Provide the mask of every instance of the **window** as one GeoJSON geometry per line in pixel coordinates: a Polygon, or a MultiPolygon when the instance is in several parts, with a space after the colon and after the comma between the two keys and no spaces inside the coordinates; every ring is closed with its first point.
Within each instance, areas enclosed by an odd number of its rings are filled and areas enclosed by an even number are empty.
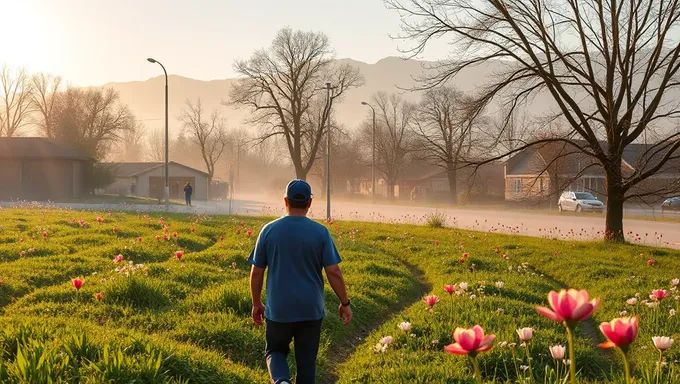
{"type": "Polygon", "coordinates": [[[544,192],[544,182],[543,178],[540,178],[539,181],[539,188],[540,192],[544,192]]]}
{"type": "Polygon", "coordinates": [[[515,180],[514,181],[514,192],[516,193],[520,193],[521,191],[521,179],[517,179],[515,180]]]}

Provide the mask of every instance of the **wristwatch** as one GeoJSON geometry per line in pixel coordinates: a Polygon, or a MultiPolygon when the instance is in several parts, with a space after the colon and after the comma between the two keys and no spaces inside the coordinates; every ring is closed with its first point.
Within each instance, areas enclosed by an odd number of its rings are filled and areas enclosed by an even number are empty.
{"type": "Polygon", "coordinates": [[[346,303],[342,303],[340,304],[344,307],[346,307],[350,306],[350,302],[351,303],[349,299],[348,299],[346,303]]]}

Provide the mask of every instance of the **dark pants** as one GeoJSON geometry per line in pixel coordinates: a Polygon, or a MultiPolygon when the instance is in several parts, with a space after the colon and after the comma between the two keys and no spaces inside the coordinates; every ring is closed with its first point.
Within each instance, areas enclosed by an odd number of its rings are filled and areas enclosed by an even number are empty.
{"type": "Polygon", "coordinates": [[[322,320],[287,323],[282,323],[266,320],[266,341],[265,356],[270,375],[274,383],[279,384],[282,380],[290,381],[290,375],[287,360],[287,356],[290,351],[290,344],[293,339],[295,343],[295,357],[297,368],[296,384],[311,384],[315,383],[316,362],[319,345],[322,320]]]}
{"type": "Polygon", "coordinates": [[[191,195],[189,194],[185,194],[186,205],[189,206],[191,206],[191,195]]]}

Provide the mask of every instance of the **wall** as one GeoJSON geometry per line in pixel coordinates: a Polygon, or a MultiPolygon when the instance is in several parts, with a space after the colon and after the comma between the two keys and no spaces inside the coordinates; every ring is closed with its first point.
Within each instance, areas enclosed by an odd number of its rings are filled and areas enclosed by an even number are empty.
{"type": "MultiPolygon", "coordinates": [[[[192,169],[187,168],[171,163],[169,166],[169,174],[170,178],[176,177],[180,178],[191,177],[195,178],[195,185],[193,185],[193,191],[192,200],[208,200],[208,181],[207,176],[192,169]]],[[[164,167],[161,166],[137,176],[137,195],[148,197],[158,197],[156,196],[149,196],[150,186],[150,177],[164,177],[164,167]]]]}
{"type": "Polygon", "coordinates": [[[543,200],[548,198],[550,194],[550,178],[546,173],[537,179],[535,176],[521,176],[507,175],[505,181],[505,200],[508,201],[543,200]],[[515,191],[516,180],[520,180],[521,184],[519,192],[515,191]],[[541,178],[543,181],[543,189],[541,192],[541,178]]]}
{"type": "MultiPolygon", "coordinates": [[[[108,194],[117,195],[130,195],[131,193],[130,187],[134,178],[120,177],[116,178],[114,183],[104,188],[104,192],[108,194]]],[[[138,187],[136,194],[142,196],[149,196],[146,193],[142,195],[138,187]]]]}
{"type": "Polygon", "coordinates": [[[16,160],[8,160],[2,159],[0,162],[0,200],[8,200],[21,198],[21,163],[16,160]]]}

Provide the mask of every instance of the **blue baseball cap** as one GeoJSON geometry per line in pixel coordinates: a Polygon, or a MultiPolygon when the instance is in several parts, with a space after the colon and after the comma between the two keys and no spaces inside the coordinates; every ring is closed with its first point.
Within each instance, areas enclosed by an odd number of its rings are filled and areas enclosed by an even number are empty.
{"type": "Polygon", "coordinates": [[[286,191],[286,198],[290,201],[301,202],[305,202],[309,201],[313,197],[310,185],[306,181],[298,179],[294,179],[287,184],[286,191]]]}

